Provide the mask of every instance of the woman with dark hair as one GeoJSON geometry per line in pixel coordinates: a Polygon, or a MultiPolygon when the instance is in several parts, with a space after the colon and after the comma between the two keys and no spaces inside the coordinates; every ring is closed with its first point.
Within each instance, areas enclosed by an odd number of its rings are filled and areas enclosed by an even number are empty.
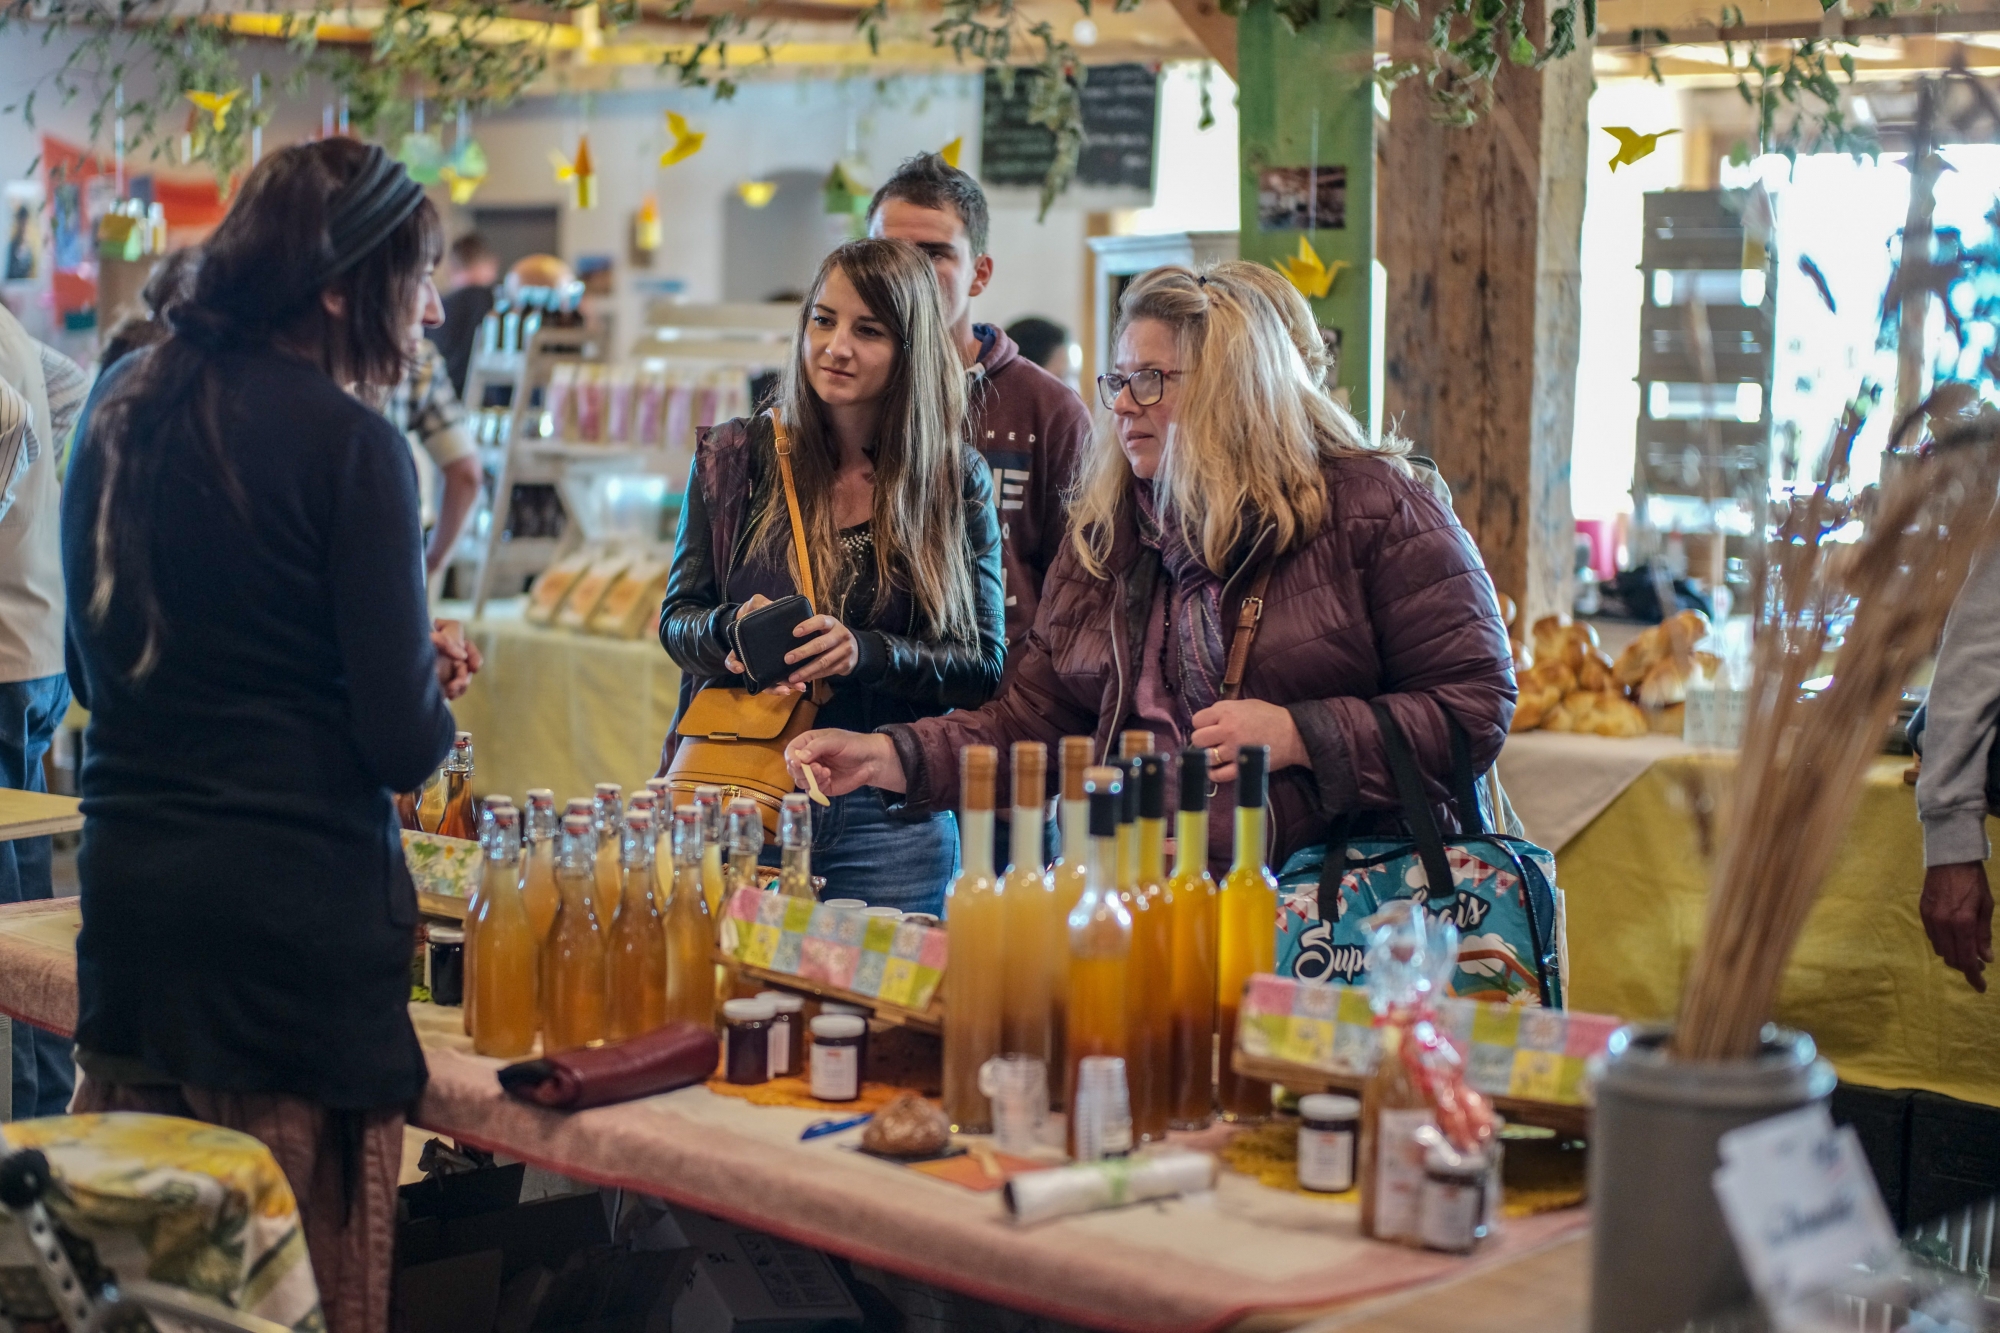
{"type": "Polygon", "coordinates": [[[454,728],[439,682],[458,682],[466,666],[427,621],[414,465],[398,432],[357,394],[377,397],[400,378],[424,323],[435,321],[439,221],[416,183],[378,148],[335,138],[283,150],[260,163],[163,313],[170,337],[106,373],[92,396],[63,502],[70,678],[91,716],[81,783],[84,815],[76,1110],[168,1112],[246,1131],[270,1145],[297,1195],[329,1329],[341,1333],[386,1329],[403,1115],[425,1085],[427,1068],[406,1011],[416,903],[389,794],[418,786],[447,753],[454,728]]]}
{"type": "MultiPolygon", "coordinates": [[[[768,413],[721,424],[698,441],[660,625],[662,643],[684,672],[680,713],[703,686],[743,684],[733,631],[738,618],[800,590],[791,521],[777,462],[773,416],[783,419],[819,612],[800,624],[779,693],[804,693],[823,680],[829,691],[818,724],[862,730],[982,704],[998,688],[1006,653],[999,531],[988,470],[965,440],[965,372],[945,328],[932,264],[918,249],[901,241],[859,240],[839,247],[822,265],[802,310],[796,345],[768,413]]],[[[815,820],[814,865],[831,895],[936,913],[958,864],[957,827],[947,814],[891,821],[878,792],[863,790],[835,802],[815,820]]]]}

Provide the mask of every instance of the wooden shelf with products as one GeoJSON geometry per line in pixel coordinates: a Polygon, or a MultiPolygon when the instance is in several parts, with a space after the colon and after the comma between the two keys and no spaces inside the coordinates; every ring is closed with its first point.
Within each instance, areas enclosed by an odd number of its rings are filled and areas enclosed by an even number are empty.
{"type": "MultiPolygon", "coordinates": [[[[1240,1076],[1282,1084],[1289,1092],[1302,1093],[1329,1091],[1360,1096],[1367,1076],[1334,1073],[1321,1068],[1270,1057],[1252,1056],[1239,1050],[1233,1053],[1233,1067],[1240,1076]]],[[[1589,1135],[1590,1107],[1487,1095],[1495,1110],[1511,1123],[1539,1127],[1581,1137],[1589,1135]]]]}
{"type": "Polygon", "coordinates": [[[924,1011],[913,1010],[834,985],[740,962],[733,955],[718,949],[715,955],[716,962],[737,974],[770,986],[869,1009],[885,1023],[935,1035],[943,1033],[944,1003],[941,996],[934,997],[924,1011]]]}

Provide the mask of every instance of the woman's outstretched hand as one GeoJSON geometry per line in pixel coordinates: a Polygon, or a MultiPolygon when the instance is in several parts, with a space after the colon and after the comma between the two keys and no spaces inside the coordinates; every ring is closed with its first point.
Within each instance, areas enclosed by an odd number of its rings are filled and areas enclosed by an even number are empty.
{"type": "Polygon", "coordinates": [[[907,790],[907,779],[892,742],[887,736],[838,730],[814,730],[799,735],[787,749],[785,757],[792,779],[802,789],[806,787],[805,770],[809,765],[822,792],[829,797],[841,796],[866,785],[897,793],[907,790]]]}
{"type": "Polygon", "coordinates": [[[1209,749],[1210,779],[1218,784],[1235,780],[1237,751],[1244,746],[1265,745],[1270,748],[1269,769],[1272,773],[1287,767],[1307,765],[1310,761],[1288,709],[1258,700],[1222,701],[1194,715],[1190,744],[1209,749]]]}

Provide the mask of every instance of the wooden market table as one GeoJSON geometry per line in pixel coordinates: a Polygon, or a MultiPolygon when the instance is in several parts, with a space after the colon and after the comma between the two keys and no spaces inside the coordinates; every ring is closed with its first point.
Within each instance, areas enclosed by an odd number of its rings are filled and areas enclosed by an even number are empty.
{"type": "Polygon", "coordinates": [[[80,810],[80,798],[0,787],[0,842],[80,831],[84,825],[80,810]]]}
{"type": "MultiPolygon", "coordinates": [[[[412,1121],[426,1129],[588,1182],[627,1188],[1001,1305],[1093,1327],[1152,1331],[1291,1328],[1337,1314],[1371,1330],[1406,1326],[1370,1302],[1430,1289],[1424,1310],[1456,1309],[1458,1331],[1535,1326],[1546,1333],[1582,1327],[1585,1258],[1577,1239],[1588,1223],[1581,1208],[1509,1222],[1501,1238],[1468,1260],[1361,1240],[1354,1207],[1272,1189],[1226,1170],[1213,1194],[1015,1228],[1005,1218],[998,1193],[978,1194],[850,1151],[854,1133],[800,1143],[799,1133],[823,1112],[756,1106],[697,1087],[637,1102],[572,1114],[553,1113],[503,1096],[493,1075],[499,1062],[469,1054],[456,1009],[411,1006],[432,1077],[412,1121]],[[1522,1272],[1537,1296],[1533,1323],[1493,1323],[1495,1294],[1520,1286],[1522,1272]]],[[[0,1011],[60,1032],[72,1031],[75,1017],[74,940],[79,920],[74,902],[0,906],[0,1011]]],[[[1220,1128],[1195,1137],[1198,1147],[1230,1132],[1220,1128]]]]}

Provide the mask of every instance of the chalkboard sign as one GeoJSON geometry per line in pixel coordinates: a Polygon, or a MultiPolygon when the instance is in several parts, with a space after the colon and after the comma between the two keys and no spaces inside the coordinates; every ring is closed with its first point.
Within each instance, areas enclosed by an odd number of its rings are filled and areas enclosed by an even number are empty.
{"type": "MultiPolygon", "coordinates": [[[[1075,184],[1083,187],[1114,188],[1152,193],[1158,75],[1143,64],[1119,64],[1089,67],[1082,91],[1084,135],[1075,184]]],[[[1052,130],[1028,122],[1028,110],[1037,71],[1022,70],[1015,72],[1012,97],[1005,96],[1000,74],[989,70],[985,76],[980,176],[988,186],[1039,188],[1055,154],[1055,136],[1052,130]]]]}

